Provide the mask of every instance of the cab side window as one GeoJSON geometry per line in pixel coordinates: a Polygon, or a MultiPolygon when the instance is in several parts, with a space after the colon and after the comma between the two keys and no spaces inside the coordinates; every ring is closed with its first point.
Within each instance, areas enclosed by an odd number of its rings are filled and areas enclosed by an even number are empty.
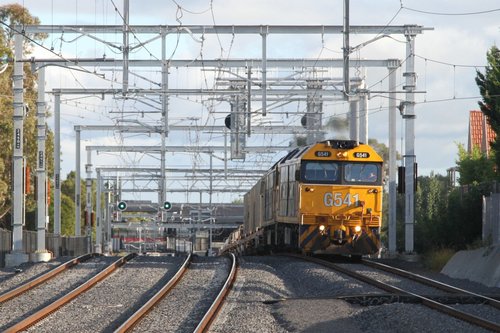
{"type": "Polygon", "coordinates": [[[329,163],[321,162],[315,162],[311,161],[304,164],[304,180],[307,182],[332,183],[338,182],[339,177],[339,168],[337,163],[327,162],[329,163]]]}
{"type": "Polygon", "coordinates": [[[376,164],[356,163],[349,163],[345,165],[344,180],[347,182],[373,183],[378,182],[379,174],[379,169],[376,164]]]}

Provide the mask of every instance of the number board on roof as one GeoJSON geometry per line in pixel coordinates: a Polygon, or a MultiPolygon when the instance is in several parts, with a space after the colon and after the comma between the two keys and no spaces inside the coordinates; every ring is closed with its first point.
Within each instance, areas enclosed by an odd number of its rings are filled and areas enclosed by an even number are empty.
{"type": "Polygon", "coordinates": [[[370,157],[370,154],[367,152],[355,152],[354,155],[355,158],[363,158],[365,159],[370,157]]]}
{"type": "Polygon", "coordinates": [[[316,151],[315,154],[316,157],[329,157],[331,156],[331,152],[329,151],[316,151]]]}

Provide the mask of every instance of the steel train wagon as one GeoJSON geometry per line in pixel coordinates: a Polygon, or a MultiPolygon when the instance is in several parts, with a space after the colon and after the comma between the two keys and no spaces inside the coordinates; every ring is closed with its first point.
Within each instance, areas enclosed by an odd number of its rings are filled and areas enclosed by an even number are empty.
{"type": "Polygon", "coordinates": [[[249,253],[290,250],[310,254],[338,254],[356,256],[378,253],[380,246],[380,232],[382,212],[383,182],[382,183],[383,161],[373,148],[368,145],[349,140],[327,140],[293,150],[274,165],[244,197],[244,225],[230,236],[223,250],[249,253]]]}

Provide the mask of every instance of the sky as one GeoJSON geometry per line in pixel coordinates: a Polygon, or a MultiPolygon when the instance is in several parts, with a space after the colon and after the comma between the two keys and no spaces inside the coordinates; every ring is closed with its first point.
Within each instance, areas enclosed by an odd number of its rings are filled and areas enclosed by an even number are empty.
{"type": "MultiPolygon", "coordinates": [[[[466,1],[394,0],[375,1],[353,0],[350,4],[350,24],[377,26],[414,24],[434,29],[417,36],[415,44],[417,87],[416,106],[415,139],[416,155],[420,174],[427,175],[433,173],[446,174],[446,169],[454,166],[457,156],[457,144],[467,144],[469,110],[478,110],[479,92],[475,82],[476,70],[484,72],[486,53],[491,46],[500,44],[500,2],[493,0],[466,1]]],[[[130,0],[130,25],[343,25],[343,0],[324,0],[231,1],[227,0],[159,1],[130,0]]],[[[83,124],[113,124],[121,120],[153,124],[158,121],[157,117],[146,113],[140,116],[115,113],[120,109],[142,111],[149,109],[144,102],[71,96],[63,99],[62,111],[62,177],[74,169],[75,141],[73,126],[83,124]]],[[[15,3],[23,5],[45,25],[122,25],[123,2],[119,0],[78,1],[74,0],[36,0],[8,1],[0,0],[0,5],[15,3]]],[[[167,56],[173,59],[261,58],[261,38],[257,35],[183,35],[179,37],[174,34],[167,38],[167,56]]],[[[342,35],[272,35],[267,38],[267,53],[269,58],[342,58],[342,35]]],[[[222,125],[229,104],[192,96],[169,99],[169,119],[171,124],[198,126],[206,124],[222,125]]],[[[66,58],[121,58],[120,52],[93,39],[57,32],[48,36],[43,45],[66,58]]],[[[47,91],[57,88],[78,87],[120,88],[120,73],[111,69],[93,68],[88,70],[106,74],[106,81],[96,76],[58,68],[49,68],[46,74],[47,91]]],[[[393,35],[368,44],[353,52],[350,59],[405,59],[404,35],[393,35]]],[[[369,103],[369,137],[388,144],[388,123],[387,94],[371,92],[369,103]]],[[[168,86],[172,88],[189,88],[212,87],[216,76],[212,70],[172,69],[168,86]]],[[[89,133],[81,135],[85,144],[125,144],[158,145],[158,138],[152,136],[122,135],[115,133],[89,133]]],[[[275,106],[273,116],[254,118],[254,124],[293,125],[300,123],[300,112],[305,110],[305,102],[275,106]]],[[[158,158],[129,153],[120,155],[102,154],[93,157],[95,165],[158,165],[158,158]]],[[[191,131],[184,133],[171,133],[167,144],[176,145],[224,144],[220,134],[204,134],[191,131]]],[[[371,69],[353,68],[351,74],[365,74],[366,86],[373,91],[388,91],[387,69],[371,69]]],[[[208,167],[208,156],[177,153],[168,157],[167,166],[208,167]]],[[[131,86],[156,88],[160,79],[158,70],[140,69],[131,78],[131,86]]],[[[268,168],[283,153],[248,156],[245,162],[231,162],[235,167],[268,168]]],[[[324,119],[344,116],[349,109],[345,101],[328,101],[323,104],[324,119]]],[[[291,137],[266,135],[248,137],[248,145],[287,145],[291,137]]],[[[132,59],[161,59],[158,42],[153,42],[131,54],[132,59]]],[[[398,116],[398,151],[404,155],[404,125],[398,116]]],[[[375,36],[351,34],[351,47],[371,40],[375,36]]],[[[121,35],[95,35],[117,46],[122,40],[121,35]]],[[[37,59],[56,56],[36,46],[32,53],[37,59]]],[[[341,77],[341,69],[329,69],[318,76],[341,77]]],[[[143,42],[152,36],[131,36],[131,43],[143,42]]],[[[270,75],[282,76],[291,75],[269,67],[270,75]]],[[[397,70],[399,88],[404,84],[403,69],[397,70]]],[[[223,154],[214,155],[215,165],[222,165],[223,154]]],[[[172,180],[171,186],[187,186],[180,180],[172,180]]],[[[48,106],[53,109],[53,95],[47,94],[48,106]]],[[[184,200],[198,200],[186,194],[184,200]]],[[[231,195],[229,200],[237,199],[239,195],[231,195]]],[[[82,161],[86,153],[82,146],[82,161]]],[[[404,94],[397,97],[404,101],[404,94]]]]}

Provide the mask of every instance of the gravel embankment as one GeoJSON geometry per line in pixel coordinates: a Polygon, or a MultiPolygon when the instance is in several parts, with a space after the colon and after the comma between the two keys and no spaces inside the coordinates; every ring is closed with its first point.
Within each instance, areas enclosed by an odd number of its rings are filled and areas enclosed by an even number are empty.
{"type": "Polygon", "coordinates": [[[124,322],[132,314],[136,311],[162,287],[178,270],[186,257],[148,256],[138,256],[118,269],[112,274],[89,290],[72,301],[28,330],[32,332],[112,332],[124,322]]]}
{"type": "Polygon", "coordinates": [[[486,332],[484,330],[421,305],[396,303],[377,306],[364,306],[350,304],[342,300],[326,298],[344,295],[386,293],[315,264],[282,257],[242,257],[240,263],[236,288],[232,291],[218,319],[211,328],[211,332],[223,333],[228,332],[378,332],[486,332]],[[279,302],[263,303],[266,301],[281,298],[293,298],[279,302]],[[314,296],[321,299],[307,299],[314,296]]]}

